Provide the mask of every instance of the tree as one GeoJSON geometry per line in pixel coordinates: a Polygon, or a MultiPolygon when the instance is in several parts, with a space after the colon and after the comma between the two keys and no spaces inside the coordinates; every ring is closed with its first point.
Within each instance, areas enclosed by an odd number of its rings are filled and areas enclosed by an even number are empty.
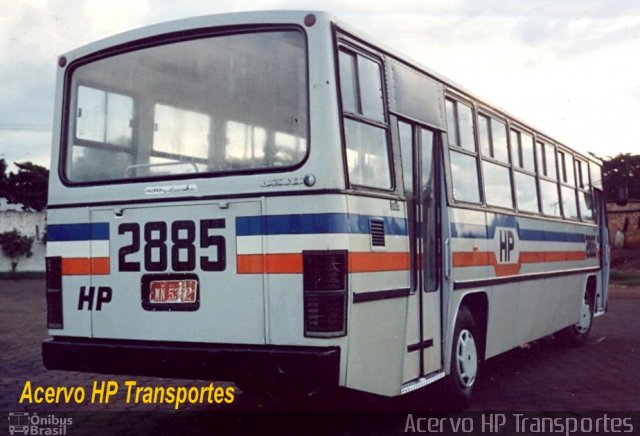
{"type": "Polygon", "coordinates": [[[625,153],[609,158],[603,162],[603,174],[606,196],[608,200],[615,201],[617,196],[616,193],[619,187],[628,186],[629,199],[640,199],[640,183],[637,182],[640,180],[640,155],[633,155],[629,153],[625,153]]]}
{"type": "Polygon", "coordinates": [[[17,173],[11,172],[7,173],[7,165],[5,159],[0,159],[0,197],[6,198],[9,204],[21,204],[23,210],[41,211],[45,209],[47,202],[48,181],[49,171],[43,167],[30,162],[14,163],[18,169],[17,173]]]}
{"type": "Polygon", "coordinates": [[[7,257],[11,259],[11,267],[12,273],[15,273],[19,260],[24,257],[31,257],[32,253],[31,249],[33,242],[33,238],[22,234],[14,228],[12,231],[0,233],[0,244],[2,247],[3,252],[7,257]]]}

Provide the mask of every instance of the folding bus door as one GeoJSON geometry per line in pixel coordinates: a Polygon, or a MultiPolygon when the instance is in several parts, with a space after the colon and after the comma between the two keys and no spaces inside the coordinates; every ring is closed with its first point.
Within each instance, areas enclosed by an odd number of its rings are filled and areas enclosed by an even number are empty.
{"type": "Polygon", "coordinates": [[[409,224],[411,280],[407,319],[406,341],[407,345],[403,374],[403,383],[434,373],[442,369],[441,329],[441,294],[438,245],[438,215],[437,180],[435,158],[435,149],[440,133],[416,124],[400,121],[398,125],[402,155],[403,177],[407,202],[407,216],[409,224]]]}

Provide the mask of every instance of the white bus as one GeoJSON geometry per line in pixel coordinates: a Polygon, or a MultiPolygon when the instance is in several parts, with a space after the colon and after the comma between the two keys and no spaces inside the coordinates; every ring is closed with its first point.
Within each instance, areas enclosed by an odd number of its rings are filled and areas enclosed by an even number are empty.
{"type": "Polygon", "coordinates": [[[561,331],[574,342],[585,342],[594,317],[607,310],[608,246],[600,160],[577,152],[475,96],[449,80],[379,44],[325,13],[293,11],[224,14],[169,22],[121,34],[78,49],[59,58],[48,213],[47,296],[49,339],[43,343],[44,365],[50,369],[236,381],[240,387],[295,386],[304,390],[339,386],[386,396],[402,395],[444,378],[452,405],[467,405],[482,361],[527,342],[561,331]]]}

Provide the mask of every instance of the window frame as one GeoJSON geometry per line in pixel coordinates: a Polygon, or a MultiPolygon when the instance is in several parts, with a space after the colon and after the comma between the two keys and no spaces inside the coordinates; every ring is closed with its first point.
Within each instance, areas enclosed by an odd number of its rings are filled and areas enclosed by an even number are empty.
{"type": "Polygon", "coordinates": [[[477,125],[475,104],[471,101],[449,92],[445,92],[445,114],[444,114],[447,127],[447,132],[445,136],[447,139],[447,172],[450,174],[451,186],[449,190],[449,198],[456,204],[461,204],[472,205],[478,207],[486,206],[484,201],[483,176],[478,149],[479,142],[477,138],[477,125]],[[473,158],[475,163],[476,168],[478,197],[478,202],[456,199],[454,192],[454,176],[451,172],[451,152],[455,152],[473,158]],[[472,120],[472,133],[474,152],[460,145],[460,138],[459,117],[458,104],[462,104],[471,108],[472,120]],[[453,114],[455,118],[455,126],[450,125],[446,106],[447,102],[453,102],[453,114]],[[452,144],[449,140],[449,137],[452,126],[454,128],[456,143],[452,144]]]}
{"type": "Polygon", "coordinates": [[[344,38],[339,36],[336,46],[334,59],[336,63],[335,67],[339,110],[340,114],[340,129],[342,145],[345,181],[348,188],[390,193],[395,192],[397,187],[394,164],[394,157],[391,136],[391,124],[388,106],[388,97],[386,87],[386,72],[383,58],[363,48],[344,38]],[[348,147],[346,135],[345,119],[347,119],[370,126],[383,129],[387,153],[387,166],[390,184],[388,188],[355,183],[351,181],[349,174],[347,151],[348,147]],[[356,113],[345,110],[343,103],[340,66],[340,55],[343,52],[355,57],[353,83],[355,87],[355,108],[362,113],[362,99],[360,95],[360,82],[358,62],[358,55],[373,62],[378,66],[380,73],[382,100],[383,122],[369,118],[360,113],[356,113]]]}
{"type": "Polygon", "coordinates": [[[491,155],[486,157],[483,153],[483,148],[480,143],[479,128],[476,129],[478,133],[477,138],[478,141],[476,145],[482,170],[480,177],[482,181],[482,193],[483,205],[489,209],[494,208],[513,211],[517,210],[516,206],[514,185],[513,162],[513,158],[512,147],[510,143],[510,128],[508,120],[484,108],[478,108],[475,117],[476,123],[479,124],[480,117],[488,118],[488,149],[491,155]],[[509,207],[489,203],[486,188],[486,181],[484,171],[484,162],[502,167],[508,169],[510,188],[510,192],[511,206],[509,207]],[[497,122],[504,125],[507,153],[507,162],[506,162],[495,157],[494,125],[497,122]]]}
{"type": "Polygon", "coordinates": [[[565,219],[573,221],[580,221],[580,216],[579,203],[577,195],[577,188],[575,166],[575,158],[573,152],[557,143],[556,150],[556,158],[558,169],[558,183],[560,191],[560,201],[562,204],[562,215],[565,219]],[[567,211],[565,211],[563,193],[563,191],[570,189],[573,193],[573,202],[576,212],[577,217],[571,217],[567,216],[567,211]],[[569,176],[573,176],[572,180],[568,180],[569,176]],[[571,166],[571,171],[566,167],[571,166]]]}
{"type": "Polygon", "coordinates": [[[541,135],[534,135],[536,163],[538,178],[539,201],[540,211],[542,215],[558,219],[564,219],[564,212],[562,206],[562,201],[560,189],[559,177],[557,145],[555,142],[541,135]],[[542,181],[552,182],[555,186],[556,197],[558,201],[558,214],[549,214],[544,212],[542,189],[542,181]],[[555,172],[555,178],[548,175],[549,171],[549,163],[547,160],[547,148],[549,147],[553,149],[555,172]],[[538,147],[541,143],[543,147],[538,147]],[[542,164],[542,169],[539,165],[542,164]]]}
{"type": "Polygon", "coordinates": [[[516,212],[525,214],[542,215],[540,188],[538,175],[539,171],[538,167],[536,134],[516,123],[509,123],[509,141],[512,142],[513,138],[512,133],[517,133],[518,144],[515,145],[516,155],[514,157],[514,144],[511,144],[511,148],[513,176],[513,192],[516,212]],[[523,174],[534,178],[536,205],[536,211],[521,210],[519,205],[516,187],[516,174],[523,174]],[[533,166],[533,172],[524,167],[524,162],[522,142],[525,135],[531,138],[533,166]],[[517,156],[518,165],[514,164],[517,156]],[[523,164],[522,168],[519,165],[521,160],[523,164]]]}
{"type": "Polygon", "coordinates": [[[578,196],[582,194],[588,194],[591,198],[591,218],[585,218],[581,206],[580,198],[577,199],[578,213],[581,221],[589,223],[595,223],[595,217],[596,213],[593,202],[594,200],[593,186],[591,184],[591,179],[590,172],[591,166],[588,160],[585,159],[578,156],[574,156],[574,171],[576,179],[576,193],[578,196]],[[586,186],[583,182],[586,176],[586,186]],[[582,172],[586,169],[586,175],[582,172]]]}
{"type": "MultiPolygon", "coordinates": [[[[137,39],[129,42],[125,46],[113,46],[103,50],[89,54],[75,60],[68,65],[64,73],[63,97],[61,107],[61,121],[62,131],[60,135],[57,171],[59,179],[64,186],[72,188],[78,187],[132,184],[201,178],[214,178],[232,176],[241,176],[257,174],[275,174],[294,171],[302,167],[309,159],[311,147],[311,134],[310,55],[310,41],[306,30],[302,25],[292,24],[270,25],[256,24],[247,27],[228,29],[223,28],[211,29],[194,29],[176,34],[159,35],[151,41],[144,39],[137,39]],[[70,139],[77,140],[75,133],[76,123],[70,121],[77,109],[77,88],[83,85],[106,91],[112,91],[132,97],[134,101],[134,120],[139,117],[139,101],[141,97],[140,92],[123,92],[114,87],[97,84],[90,80],[78,80],[74,82],[74,75],[79,68],[97,61],[145,49],[191,41],[237,35],[266,34],[276,32],[297,32],[304,42],[304,87],[305,91],[303,96],[306,109],[305,138],[307,144],[306,151],[299,161],[293,165],[280,167],[276,166],[224,171],[172,174],[168,175],[83,181],[72,180],[69,169],[71,149],[76,145],[84,146],[84,144],[70,144],[70,139]]],[[[91,142],[92,147],[111,151],[124,152],[120,147],[107,144],[91,142]]],[[[137,156],[140,145],[135,140],[128,153],[137,156]]],[[[133,138],[137,136],[136,126],[133,127],[133,138]]],[[[162,103],[162,99],[154,99],[153,103],[162,103]]]]}

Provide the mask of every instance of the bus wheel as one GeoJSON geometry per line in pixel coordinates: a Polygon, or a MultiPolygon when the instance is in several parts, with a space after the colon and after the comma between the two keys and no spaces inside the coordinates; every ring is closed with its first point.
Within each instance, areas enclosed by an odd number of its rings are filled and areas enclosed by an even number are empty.
{"type": "Polygon", "coordinates": [[[463,305],[459,309],[454,330],[454,334],[451,355],[450,373],[447,379],[447,403],[449,407],[455,410],[462,410],[469,406],[473,389],[478,376],[480,359],[479,354],[478,340],[479,336],[474,318],[468,307],[463,305]]]}
{"type": "Polygon", "coordinates": [[[575,324],[564,329],[563,332],[566,339],[573,345],[581,345],[585,343],[592,329],[593,317],[593,302],[588,291],[585,290],[581,306],[581,311],[580,320],[575,324]]]}

